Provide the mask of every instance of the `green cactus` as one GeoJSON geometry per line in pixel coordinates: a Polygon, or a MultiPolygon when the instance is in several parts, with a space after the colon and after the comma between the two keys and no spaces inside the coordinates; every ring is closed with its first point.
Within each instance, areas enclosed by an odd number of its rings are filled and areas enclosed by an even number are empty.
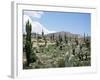
{"type": "Polygon", "coordinates": [[[26,41],[25,48],[27,61],[27,65],[28,67],[31,62],[35,62],[36,60],[36,56],[32,48],[31,33],[32,27],[32,26],[29,21],[29,19],[26,24],[26,41]]]}

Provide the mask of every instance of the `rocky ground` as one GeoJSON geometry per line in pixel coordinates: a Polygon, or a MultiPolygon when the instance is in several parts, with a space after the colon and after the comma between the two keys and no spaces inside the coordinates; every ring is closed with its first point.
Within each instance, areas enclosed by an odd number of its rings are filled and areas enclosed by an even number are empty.
{"type": "MultiPolygon", "coordinates": [[[[56,45],[56,41],[47,41],[46,47],[45,45],[44,47],[45,43],[44,41],[40,42],[37,42],[34,38],[33,41],[33,45],[34,53],[36,54],[37,58],[36,62],[32,63],[31,63],[29,68],[33,69],[40,68],[51,68],[66,67],[75,67],[86,66],[90,66],[91,64],[91,53],[90,46],[91,45],[87,46],[87,42],[83,42],[85,41],[83,39],[79,40],[81,39],[76,40],[78,41],[78,45],[77,42],[73,39],[70,41],[69,39],[67,43],[64,42],[66,41],[62,41],[59,45],[56,45]]],[[[24,51],[23,64],[27,61],[25,56],[26,56],[24,51]]],[[[25,70],[27,67],[24,66],[25,70]]]]}

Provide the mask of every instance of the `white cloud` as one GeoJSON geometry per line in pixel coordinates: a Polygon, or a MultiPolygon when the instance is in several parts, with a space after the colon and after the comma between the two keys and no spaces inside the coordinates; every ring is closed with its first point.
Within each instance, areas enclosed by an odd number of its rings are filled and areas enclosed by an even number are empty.
{"type": "Polygon", "coordinates": [[[42,17],[43,13],[42,11],[24,11],[24,15],[27,15],[31,17],[29,18],[36,17],[34,18],[39,18],[40,19],[42,17]]]}
{"type": "Polygon", "coordinates": [[[41,34],[43,29],[44,33],[45,34],[49,33],[49,29],[48,31],[43,25],[38,22],[34,21],[32,24],[32,29],[33,27],[32,32],[35,32],[41,34]]]}
{"type": "Polygon", "coordinates": [[[43,26],[43,25],[36,21],[32,21],[30,17],[26,15],[24,15],[24,20],[23,33],[25,33],[25,26],[27,21],[29,20],[29,21],[32,25],[32,32],[34,32],[40,34],[41,34],[43,29],[44,33],[45,34],[56,32],[54,31],[48,31],[50,30],[46,29],[47,28],[43,26]]]}

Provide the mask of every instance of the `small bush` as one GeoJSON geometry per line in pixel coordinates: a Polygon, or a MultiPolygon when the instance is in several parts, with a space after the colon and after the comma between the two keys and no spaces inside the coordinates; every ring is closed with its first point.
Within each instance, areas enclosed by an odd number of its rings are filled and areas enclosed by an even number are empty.
{"type": "Polygon", "coordinates": [[[65,63],[64,59],[59,59],[58,62],[58,66],[61,67],[65,67],[65,63]]]}

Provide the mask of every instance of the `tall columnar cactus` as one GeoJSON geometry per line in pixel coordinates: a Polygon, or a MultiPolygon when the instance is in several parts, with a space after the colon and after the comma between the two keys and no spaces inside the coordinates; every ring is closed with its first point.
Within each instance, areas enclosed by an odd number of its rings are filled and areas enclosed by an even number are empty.
{"type": "Polygon", "coordinates": [[[85,41],[85,32],[84,34],[84,43],[85,41]]]}
{"type": "Polygon", "coordinates": [[[78,38],[76,35],[75,39],[76,45],[79,45],[78,38]]]}
{"type": "Polygon", "coordinates": [[[47,46],[47,41],[45,36],[44,35],[45,46],[47,46]]]}
{"type": "Polygon", "coordinates": [[[44,32],[42,28],[42,38],[44,38],[44,32]]]}
{"type": "Polygon", "coordinates": [[[65,35],[67,34],[64,35],[65,43],[68,43],[68,37],[65,35]]]}
{"type": "Polygon", "coordinates": [[[50,39],[52,41],[56,40],[55,39],[55,35],[53,34],[51,34],[50,39]]]}
{"type": "Polygon", "coordinates": [[[59,33],[59,41],[60,43],[64,40],[62,40],[62,37],[59,33]]]}
{"type": "Polygon", "coordinates": [[[31,34],[32,26],[29,22],[29,19],[26,24],[26,41],[25,48],[27,61],[27,65],[28,67],[30,63],[36,61],[35,55],[33,51],[32,47],[31,34]]]}
{"type": "Polygon", "coordinates": [[[52,35],[52,40],[54,40],[54,36],[55,37],[53,33],[52,35]]]}
{"type": "Polygon", "coordinates": [[[30,23],[29,24],[29,19],[26,24],[26,41],[29,41],[31,44],[31,33],[32,27],[30,23]]]}

